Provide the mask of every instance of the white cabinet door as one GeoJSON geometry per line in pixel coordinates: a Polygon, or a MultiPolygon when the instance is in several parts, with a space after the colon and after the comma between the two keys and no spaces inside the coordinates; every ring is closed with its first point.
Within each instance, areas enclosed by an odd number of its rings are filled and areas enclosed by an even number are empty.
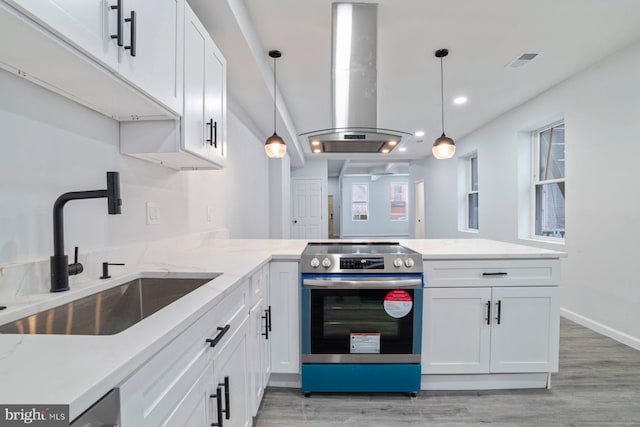
{"type": "Polygon", "coordinates": [[[211,425],[212,420],[216,421],[212,416],[212,410],[211,399],[212,391],[216,388],[214,380],[213,368],[210,364],[201,374],[198,379],[187,393],[168,418],[160,425],[168,427],[176,426],[193,427],[202,427],[211,425]]]}
{"type": "Polygon", "coordinates": [[[546,372],[557,371],[558,367],[559,337],[559,287],[526,287],[524,288],[493,288],[492,298],[493,310],[491,350],[491,372],[546,372]]]}
{"type": "Polygon", "coordinates": [[[422,374],[438,374],[481,373],[489,371],[491,327],[488,323],[487,312],[491,297],[491,288],[424,288],[422,352],[422,374]]]}
{"type": "Polygon", "coordinates": [[[251,413],[252,417],[256,415],[263,395],[265,386],[263,370],[265,347],[263,343],[266,341],[265,336],[267,325],[264,306],[264,302],[261,298],[256,304],[249,313],[250,329],[248,340],[248,346],[249,350],[247,356],[248,370],[250,377],[251,413]]]}
{"type": "Polygon", "coordinates": [[[111,38],[112,34],[116,35],[117,12],[109,6],[118,4],[116,0],[109,1],[103,0],[84,0],[80,1],[64,0],[9,0],[8,2],[63,39],[114,71],[118,68],[118,48],[116,40],[111,38]]]}
{"type": "Polygon", "coordinates": [[[265,388],[268,384],[271,373],[271,346],[273,326],[272,323],[272,313],[270,301],[270,295],[269,291],[270,287],[270,266],[266,265],[263,269],[264,297],[264,306],[268,322],[268,335],[264,337],[265,339],[261,341],[262,348],[261,361],[261,370],[263,377],[263,384],[265,388]]]}
{"type": "Polygon", "coordinates": [[[271,343],[271,373],[300,373],[300,322],[299,309],[300,301],[298,269],[298,262],[270,262],[270,283],[269,294],[272,320],[271,343]]]}
{"type": "Polygon", "coordinates": [[[206,136],[205,140],[209,145],[210,150],[209,153],[210,159],[218,163],[224,163],[226,156],[226,61],[225,59],[212,41],[208,38],[208,42],[205,47],[206,50],[204,55],[205,77],[204,87],[205,91],[205,110],[204,115],[206,123],[206,136]]]}
{"type": "Polygon", "coordinates": [[[246,427],[251,425],[249,390],[249,378],[247,372],[247,339],[249,324],[246,317],[245,320],[225,345],[214,362],[214,370],[217,383],[223,393],[222,408],[218,408],[216,402],[212,402],[214,407],[212,419],[217,420],[217,411],[222,410],[224,414],[224,427],[246,427]]]}
{"type": "Polygon", "coordinates": [[[125,48],[120,50],[118,73],[145,92],[161,102],[178,114],[182,113],[183,91],[182,73],[184,21],[184,0],[125,0],[123,19],[131,19],[123,23],[124,39],[125,48]],[[135,39],[133,29],[135,25],[135,39]],[[136,17],[131,17],[134,12],[136,17]]]}

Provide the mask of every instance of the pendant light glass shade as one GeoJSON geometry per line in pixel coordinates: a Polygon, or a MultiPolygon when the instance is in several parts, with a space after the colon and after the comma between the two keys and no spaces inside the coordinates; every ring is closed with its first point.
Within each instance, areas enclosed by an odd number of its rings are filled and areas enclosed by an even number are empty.
{"type": "Polygon", "coordinates": [[[435,57],[440,58],[441,66],[441,107],[442,129],[442,135],[436,139],[432,147],[432,153],[436,159],[448,159],[454,156],[455,150],[455,144],[453,140],[445,135],[444,130],[444,110],[443,67],[443,62],[442,58],[448,55],[448,49],[440,49],[435,52],[435,57]]]}
{"type": "Polygon", "coordinates": [[[286,145],[281,137],[275,133],[267,139],[265,143],[265,151],[268,157],[273,158],[279,158],[283,157],[286,153],[286,145]]]}
{"type": "Polygon", "coordinates": [[[274,59],[274,83],[273,87],[274,93],[274,106],[273,110],[274,120],[274,134],[268,138],[265,143],[265,151],[268,157],[273,158],[282,158],[286,153],[286,145],[284,141],[276,132],[276,97],[277,93],[276,80],[276,59],[281,57],[281,52],[277,50],[269,50],[269,56],[274,59]]]}

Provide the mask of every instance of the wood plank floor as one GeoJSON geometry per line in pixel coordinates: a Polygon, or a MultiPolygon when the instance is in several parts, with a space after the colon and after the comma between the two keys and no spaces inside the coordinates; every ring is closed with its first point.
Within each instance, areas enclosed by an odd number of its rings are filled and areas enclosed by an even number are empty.
{"type": "Polygon", "coordinates": [[[440,426],[469,426],[481,424],[504,427],[511,426],[640,426],[640,352],[565,319],[561,319],[560,372],[552,375],[551,390],[463,391],[438,392],[424,391],[415,399],[400,394],[317,394],[305,399],[299,389],[268,388],[254,423],[254,427],[280,427],[303,426],[319,427],[350,426],[377,427],[440,426]]]}

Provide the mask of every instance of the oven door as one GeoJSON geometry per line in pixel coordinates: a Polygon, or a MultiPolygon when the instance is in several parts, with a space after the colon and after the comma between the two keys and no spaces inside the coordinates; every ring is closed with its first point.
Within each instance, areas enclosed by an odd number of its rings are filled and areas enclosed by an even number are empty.
{"type": "Polygon", "coordinates": [[[364,275],[334,275],[314,276],[302,275],[302,363],[419,363],[421,346],[422,292],[422,275],[390,276],[368,274],[364,275]]]}

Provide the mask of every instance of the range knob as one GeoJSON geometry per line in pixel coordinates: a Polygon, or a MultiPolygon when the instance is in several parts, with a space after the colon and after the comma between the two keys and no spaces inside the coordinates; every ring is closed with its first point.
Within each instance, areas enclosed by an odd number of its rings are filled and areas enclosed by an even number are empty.
{"type": "Polygon", "coordinates": [[[331,260],[328,258],[324,258],[322,261],[322,266],[326,268],[329,268],[331,265],[331,260]]]}
{"type": "Polygon", "coordinates": [[[405,266],[408,268],[410,268],[414,266],[414,260],[411,258],[407,258],[405,261],[405,266]]]}
{"type": "Polygon", "coordinates": [[[399,268],[403,266],[403,262],[401,258],[395,258],[393,262],[394,267],[399,268]]]}
{"type": "Polygon", "coordinates": [[[316,268],[320,265],[320,261],[318,260],[319,259],[315,257],[311,259],[310,264],[312,268],[316,268]]]}

